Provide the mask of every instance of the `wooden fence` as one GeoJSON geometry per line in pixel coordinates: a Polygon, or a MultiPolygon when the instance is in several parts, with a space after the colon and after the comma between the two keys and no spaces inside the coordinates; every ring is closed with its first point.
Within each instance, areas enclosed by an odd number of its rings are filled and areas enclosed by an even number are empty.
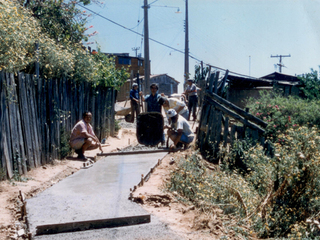
{"type": "Polygon", "coordinates": [[[0,177],[5,178],[11,178],[15,173],[24,174],[31,168],[40,166],[60,157],[60,154],[63,148],[68,146],[67,138],[70,136],[71,130],[76,122],[82,119],[82,113],[87,110],[93,113],[92,125],[97,136],[100,140],[114,133],[114,92],[113,88],[100,87],[93,87],[90,83],[84,82],[78,83],[66,78],[58,79],[39,79],[30,75],[22,73],[15,74],[0,72],[0,103],[1,123],[0,127],[1,131],[0,142],[0,177]]]}
{"type": "Polygon", "coordinates": [[[221,144],[226,148],[229,142],[231,147],[236,139],[243,139],[247,136],[256,142],[260,142],[263,146],[265,144],[265,140],[263,136],[264,128],[268,125],[264,121],[252,115],[247,111],[240,108],[230,102],[219,96],[219,93],[223,93],[228,72],[228,70],[224,76],[219,82],[219,72],[216,72],[209,75],[206,86],[207,86],[203,101],[201,108],[201,116],[199,126],[197,132],[197,144],[201,153],[211,160],[215,160],[218,154],[220,145],[221,144]]]}

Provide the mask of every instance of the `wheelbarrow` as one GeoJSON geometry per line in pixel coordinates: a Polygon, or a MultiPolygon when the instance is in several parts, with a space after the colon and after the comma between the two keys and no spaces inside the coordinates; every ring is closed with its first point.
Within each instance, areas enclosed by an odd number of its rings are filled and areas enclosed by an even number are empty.
{"type": "Polygon", "coordinates": [[[148,112],[144,113],[140,113],[137,117],[137,129],[136,133],[138,142],[141,144],[149,146],[154,146],[159,144],[163,140],[164,122],[162,114],[157,112],[148,112]]]}

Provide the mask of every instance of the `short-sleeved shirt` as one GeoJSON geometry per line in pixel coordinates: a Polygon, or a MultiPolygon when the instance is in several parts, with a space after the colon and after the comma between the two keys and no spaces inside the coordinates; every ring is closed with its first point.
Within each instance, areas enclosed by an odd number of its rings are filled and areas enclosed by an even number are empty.
{"type": "Polygon", "coordinates": [[[95,136],[94,132],[91,125],[90,124],[86,124],[84,120],[80,120],[74,127],[72,130],[71,136],[70,138],[70,142],[76,139],[80,139],[83,138],[82,133],[87,132],[92,135],[95,136]]]}
{"type": "Polygon", "coordinates": [[[192,91],[194,92],[189,92],[188,94],[189,98],[191,96],[197,96],[197,88],[195,84],[193,84],[190,86],[188,85],[186,89],[186,91],[192,91]]]}
{"type": "Polygon", "coordinates": [[[177,130],[182,129],[182,133],[189,137],[189,136],[193,136],[193,131],[192,133],[191,127],[187,120],[184,118],[179,116],[176,126],[173,125],[176,125],[172,123],[171,125],[173,128],[177,130]]]}
{"type": "Polygon", "coordinates": [[[139,94],[138,90],[132,89],[130,91],[130,98],[131,100],[135,99],[138,100],[139,98],[139,94]]]}
{"type": "Polygon", "coordinates": [[[147,104],[147,112],[157,112],[161,113],[161,106],[158,102],[158,100],[161,96],[160,95],[156,93],[154,96],[152,94],[148,95],[145,97],[145,101],[147,104]]]}
{"type": "Polygon", "coordinates": [[[174,109],[176,112],[180,107],[184,107],[183,108],[179,113],[180,115],[185,113],[188,109],[186,105],[186,104],[179,100],[174,98],[168,98],[169,105],[168,107],[164,107],[164,109],[167,115],[168,110],[170,109],[174,109]]]}

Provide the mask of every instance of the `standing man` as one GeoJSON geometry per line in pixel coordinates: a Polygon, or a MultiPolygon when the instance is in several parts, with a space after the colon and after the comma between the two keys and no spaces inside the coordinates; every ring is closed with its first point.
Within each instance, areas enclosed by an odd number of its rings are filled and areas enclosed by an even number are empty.
{"type": "Polygon", "coordinates": [[[139,99],[138,85],[139,84],[135,83],[132,85],[132,89],[130,90],[131,108],[131,114],[132,116],[131,120],[132,124],[134,122],[135,114],[135,112],[137,117],[140,112],[139,99]]]}
{"type": "Polygon", "coordinates": [[[191,111],[192,109],[193,120],[196,121],[196,112],[198,100],[197,92],[197,88],[195,84],[194,84],[192,79],[188,79],[187,83],[188,85],[186,89],[185,93],[188,97],[188,105],[189,113],[188,120],[190,120],[190,117],[191,111]]]}
{"type": "Polygon", "coordinates": [[[186,119],[178,115],[176,111],[173,109],[169,109],[168,112],[168,116],[171,120],[171,126],[166,126],[164,127],[169,129],[167,133],[169,137],[174,143],[169,147],[173,149],[177,148],[179,143],[180,143],[184,144],[184,148],[187,149],[189,145],[193,140],[194,139],[194,135],[188,122],[186,119]]]}
{"type": "Polygon", "coordinates": [[[91,150],[95,149],[100,148],[100,149],[102,153],[102,149],[101,144],[99,140],[94,133],[91,124],[90,126],[91,119],[92,121],[92,116],[91,112],[84,112],[83,115],[83,119],[78,122],[74,127],[72,131],[69,143],[72,148],[76,150],[74,151],[78,154],[78,158],[83,160],[87,160],[88,159],[84,156],[84,152],[87,150],[91,150]]]}
{"type": "Polygon", "coordinates": [[[141,95],[143,101],[147,103],[147,112],[157,112],[161,113],[161,106],[159,102],[158,101],[161,96],[162,95],[158,94],[158,86],[156,83],[152,83],[150,86],[151,94],[144,97],[140,91],[140,95],[141,95]]]}
{"type": "MultiPolygon", "coordinates": [[[[161,106],[159,102],[159,100],[161,97],[160,93],[159,95],[158,92],[158,86],[156,83],[152,83],[150,86],[150,88],[151,94],[144,97],[142,94],[142,92],[138,93],[141,95],[143,101],[147,103],[146,110],[146,112],[157,112],[161,114],[161,106]]],[[[163,146],[165,143],[165,133],[163,133],[163,135],[161,143],[163,146]]]]}

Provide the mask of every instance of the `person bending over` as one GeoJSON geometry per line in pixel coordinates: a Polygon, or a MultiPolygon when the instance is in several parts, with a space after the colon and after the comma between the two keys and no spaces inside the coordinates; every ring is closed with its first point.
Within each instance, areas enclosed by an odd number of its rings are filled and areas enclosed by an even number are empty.
{"type": "Polygon", "coordinates": [[[185,103],[175,98],[170,98],[163,97],[159,98],[159,100],[160,105],[162,105],[165,112],[168,118],[168,111],[169,109],[173,109],[180,115],[186,119],[188,119],[189,113],[188,109],[185,103]]]}
{"type": "Polygon", "coordinates": [[[90,123],[92,119],[92,115],[91,112],[84,112],[83,115],[83,119],[81,120],[73,127],[69,143],[72,148],[76,150],[74,151],[78,154],[78,158],[83,160],[87,160],[87,159],[84,155],[85,150],[91,150],[99,148],[102,151],[101,143],[95,134],[90,123]]]}

